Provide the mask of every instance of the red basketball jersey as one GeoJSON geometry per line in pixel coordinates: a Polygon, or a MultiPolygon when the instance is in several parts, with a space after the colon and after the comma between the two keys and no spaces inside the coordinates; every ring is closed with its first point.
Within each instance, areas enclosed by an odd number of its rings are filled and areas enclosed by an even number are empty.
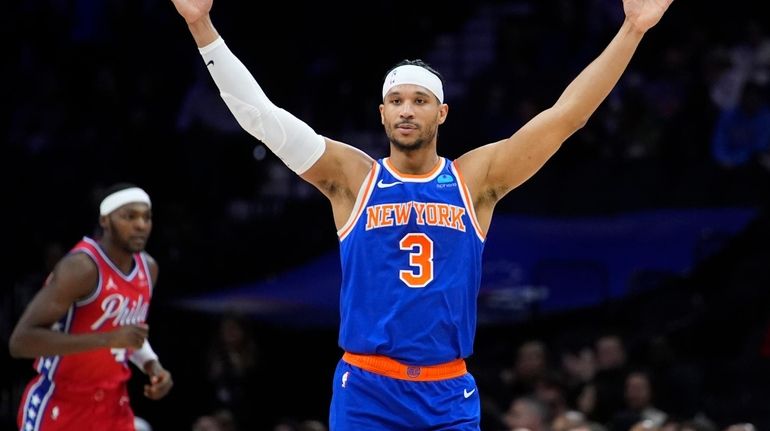
{"type": "MultiPolygon", "coordinates": [[[[131,351],[121,348],[100,348],[89,351],[65,355],[38,357],[33,365],[39,374],[28,384],[21,401],[18,418],[20,429],[27,431],[49,430],[53,431],[68,430],[88,431],[97,430],[133,430],[133,413],[130,406],[125,382],[132,376],[127,361],[131,351]]],[[[134,263],[130,274],[120,271],[93,239],[84,237],[69,253],[86,253],[98,267],[98,280],[96,288],[92,294],[72,305],[64,317],[54,324],[52,329],[73,334],[110,331],[119,326],[142,323],[146,321],[152,289],[152,282],[146,253],[133,254],[134,263]]]]}
{"type": "MultiPolygon", "coordinates": [[[[125,274],[114,265],[95,240],[85,237],[74,246],[70,253],[85,253],[94,261],[98,269],[98,282],[95,290],[90,296],[72,305],[65,316],[54,325],[54,329],[73,334],[110,331],[120,326],[125,325],[144,323],[148,312],[152,290],[152,281],[145,253],[134,253],[134,266],[129,274],[125,274]]],[[[34,365],[37,371],[53,382],[81,387],[113,387],[129,379],[131,374],[127,362],[130,350],[119,348],[100,348],[90,351],[59,356],[37,358],[34,365]]]]}

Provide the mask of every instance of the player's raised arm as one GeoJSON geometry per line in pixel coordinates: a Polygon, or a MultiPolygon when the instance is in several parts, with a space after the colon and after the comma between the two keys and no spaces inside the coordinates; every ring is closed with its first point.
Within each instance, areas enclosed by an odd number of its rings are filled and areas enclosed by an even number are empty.
{"type": "Polygon", "coordinates": [[[476,201],[480,219],[488,219],[491,208],[504,195],[531,177],[556,152],[563,142],[584,125],[613,88],[628,65],[644,34],[659,21],[673,0],[624,0],[625,20],[617,33],[603,52],[580,73],[566,88],[554,105],[537,115],[509,138],[471,151],[459,159],[458,163],[469,182],[469,186],[476,201]]]}
{"type": "Polygon", "coordinates": [[[207,68],[218,88],[222,98],[242,128],[263,143],[293,171],[318,188],[331,200],[337,225],[341,226],[348,217],[359,189],[370,168],[373,161],[368,155],[348,145],[321,136],[307,124],[271,101],[248,69],[231,51],[212,23],[210,13],[212,0],[172,0],[178,12],[185,20],[207,68]]]}

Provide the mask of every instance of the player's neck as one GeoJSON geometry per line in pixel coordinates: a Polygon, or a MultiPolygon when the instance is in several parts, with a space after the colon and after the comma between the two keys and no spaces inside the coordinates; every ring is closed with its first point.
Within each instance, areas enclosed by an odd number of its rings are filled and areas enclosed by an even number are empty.
{"type": "Polygon", "coordinates": [[[401,173],[411,175],[420,175],[425,174],[433,170],[439,162],[440,159],[435,150],[431,151],[423,150],[419,151],[392,151],[389,160],[393,167],[401,173]]]}
{"type": "Polygon", "coordinates": [[[127,251],[107,239],[101,239],[99,244],[103,251],[116,267],[126,274],[130,273],[134,264],[133,253],[127,251]]]}

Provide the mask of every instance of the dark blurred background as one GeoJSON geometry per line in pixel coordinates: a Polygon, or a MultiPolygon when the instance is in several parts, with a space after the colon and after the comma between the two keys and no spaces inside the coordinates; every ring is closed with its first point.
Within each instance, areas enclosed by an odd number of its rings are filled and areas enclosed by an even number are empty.
{"type": "MultiPolygon", "coordinates": [[[[98,193],[115,182],[131,181],[152,195],[155,227],[147,250],[160,262],[160,277],[149,318],[153,346],[177,380],[173,393],[159,403],[143,400],[139,372],[132,381],[134,409],[156,430],[189,430],[206,415],[225,423],[229,414],[241,430],[303,430],[325,428],[333,369],[340,355],[334,319],[306,321],[302,311],[277,320],[261,306],[207,312],[180,305],[186,299],[273,279],[337,251],[337,239],[329,205],[319,192],[300,180],[263,146],[239,128],[219,97],[185,25],[170,2],[135,0],[27,0],[6,4],[0,22],[4,42],[0,165],[7,243],[2,252],[0,312],[0,429],[13,429],[20,393],[32,372],[31,361],[10,359],[6,343],[16,320],[58,258],[96,226],[98,193]]],[[[544,423],[573,410],[610,430],[628,429],[628,418],[646,417],[652,406],[671,421],[719,430],[738,422],[752,422],[760,429],[770,429],[770,245],[770,19],[758,1],[740,0],[717,4],[679,0],[647,36],[615,90],[590,120],[535,177],[505,198],[498,207],[488,241],[512,248],[504,234],[519,220],[556,221],[568,233],[574,221],[595,220],[581,238],[591,250],[592,233],[613,222],[652,213],[645,226],[666,226],[683,213],[694,223],[719,211],[739,211],[744,218],[710,217],[687,243],[662,242],[619,263],[637,267],[682,245],[684,267],[633,273],[616,293],[581,302],[582,289],[605,288],[609,262],[585,262],[561,249],[533,264],[532,273],[499,290],[490,283],[481,288],[495,301],[502,291],[524,301],[481,315],[475,355],[468,360],[483,396],[484,430],[504,430],[521,425],[517,401],[535,400],[545,406],[544,423]],[[643,409],[628,400],[628,376],[642,369],[654,395],[643,409]],[[559,281],[576,287],[558,309],[544,312],[538,294],[559,281]]],[[[624,19],[621,0],[484,1],[467,2],[285,3],[218,2],[212,19],[232,50],[247,65],[273,101],[308,122],[318,133],[352,144],[378,158],[389,150],[377,115],[382,78],[389,67],[404,58],[423,58],[443,73],[450,115],[439,134],[439,153],[452,159],[481,144],[504,138],[557,99],[563,89],[607,44],[624,19]]],[[[638,249],[649,234],[645,227],[607,247],[619,257],[638,249]]]]}

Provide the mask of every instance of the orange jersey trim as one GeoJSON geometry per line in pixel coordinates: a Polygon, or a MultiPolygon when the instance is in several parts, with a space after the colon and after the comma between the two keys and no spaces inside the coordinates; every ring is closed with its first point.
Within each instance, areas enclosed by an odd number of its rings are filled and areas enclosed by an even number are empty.
{"type": "Polygon", "coordinates": [[[465,375],[467,371],[466,363],[463,359],[459,359],[437,365],[423,366],[406,365],[388,357],[380,355],[365,355],[346,352],[341,359],[349,364],[363,369],[370,372],[392,378],[413,381],[431,381],[444,380],[459,377],[465,375]]]}
{"type": "Polygon", "coordinates": [[[453,160],[452,165],[453,169],[457,176],[461,191],[462,197],[468,209],[469,216],[479,238],[483,241],[485,240],[485,234],[481,228],[475,213],[475,209],[467,186],[462,174],[459,169],[456,163],[453,160]]]}

